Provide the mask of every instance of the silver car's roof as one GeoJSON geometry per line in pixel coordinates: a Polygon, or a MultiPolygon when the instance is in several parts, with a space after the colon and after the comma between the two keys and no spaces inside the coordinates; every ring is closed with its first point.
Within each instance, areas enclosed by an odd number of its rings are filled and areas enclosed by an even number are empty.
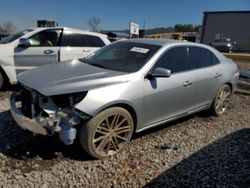
{"type": "Polygon", "coordinates": [[[183,41],[170,39],[155,39],[145,38],[142,38],[138,39],[127,39],[123,41],[130,42],[134,42],[138,43],[147,44],[156,45],[164,47],[167,46],[184,45],[194,46],[201,47],[208,49],[214,53],[221,62],[226,61],[227,61],[227,58],[223,56],[220,52],[213,48],[207,45],[199,43],[195,43],[187,41],[183,41]]]}
{"type": "Polygon", "coordinates": [[[184,41],[173,40],[169,39],[157,39],[145,38],[142,38],[138,39],[128,39],[123,41],[129,42],[133,42],[145,44],[149,44],[153,45],[164,46],[174,43],[176,44],[177,43],[184,43],[184,41]]]}
{"type": "Polygon", "coordinates": [[[185,41],[169,39],[160,39],[144,38],[140,38],[136,39],[127,39],[123,41],[130,42],[135,42],[137,43],[148,44],[162,46],[167,46],[179,44],[186,45],[198,46],[200,47],[211,48],[208,46],[203,44],[190,42],[189,41],[185,41]]]}

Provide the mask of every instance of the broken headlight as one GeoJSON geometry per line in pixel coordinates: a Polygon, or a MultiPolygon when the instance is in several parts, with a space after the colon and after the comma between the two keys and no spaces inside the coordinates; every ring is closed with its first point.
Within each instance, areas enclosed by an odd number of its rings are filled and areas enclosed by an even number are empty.
{"type": "Polygon", "coordinates": [[[87,94],[87,92],[79,92],[77,93],[65,94],[59,95],[55,95],[51,97],[53,101],[58,107],[62,108],[71,107],[76,106],[74,105],[80,102],[84,99],[87,94]]]}

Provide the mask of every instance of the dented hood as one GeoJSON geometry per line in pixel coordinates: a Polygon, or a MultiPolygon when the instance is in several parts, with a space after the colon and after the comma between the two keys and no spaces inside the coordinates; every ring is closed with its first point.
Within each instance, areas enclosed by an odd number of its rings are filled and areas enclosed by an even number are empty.
{"type": "Polygon", "coordinates": [[[101,87],[112,84],[117,84],[122,82],[126,82],[127,73],[109,70],[101,68],[91,65],[84,63],[78,60],[72,60],[70,61],[63,62],[41,67],[28,71],[22,73],[18,75],[17,79],[20,83],[33,89],[46,96],[58,95],[63,94],[85,91],[96,88],[101,87]]]}

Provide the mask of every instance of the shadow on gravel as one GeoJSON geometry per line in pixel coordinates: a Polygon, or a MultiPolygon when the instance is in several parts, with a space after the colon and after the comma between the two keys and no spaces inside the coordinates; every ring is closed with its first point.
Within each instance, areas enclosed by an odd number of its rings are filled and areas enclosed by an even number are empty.
{"type": "Polygon", "coordinates": [[[7,156],[10,161],[6,164],[11,168],[8,170],[19,168],[20,170],[20,166],[23,166],[25,170],[23,171],[30,171],[29,168],[33,168],[34,165],[39,166],[44,169],[49,168],[54,164],[62,160],[70,160],[68,159],[84,161],[88,160],[92,160],[82,148],[81,149],[80,143],[76,142],[72,145],[68,146],[64,145],[56,136],[48,137],[50,136],[34,136],[28,131],[21,129],[14,121],[11,115],[10,111],[0,112],[0,156],[1,158],[1,153],[7,156]]]}
{"type": "Polygon", "coordinates": [[[189,115],[190,116],[183,117],[179,119],[173,120],[175,121],[170,121],[170,122],[159,125],[158,126],[147,129],[144,131],[134,134],[132,139],[137,139],[146,135],[154,133],[165,129],[170,127],[178,125],[185,126],[185,122],[189,122],[187,121],[194,119],[192,118],[199,117],[205,119],[203,120],[208,120],[213,118],[207,111],[203,111],[198,113],[189,115]]]}
{"type": "Polygon", "coordinates": [[[17,84],[13,85],[8,84],[4,86],[2,90],[2,92],[11,91],[18,91],[20,89],[20,85],[17,84]]]}
{"type": "Polygon", "coordinates": [[[187,158],[158,177],[150,182],[144,187],[246,187],[250,187],[250,129],[241,129],[213,143],[187,158]]]}

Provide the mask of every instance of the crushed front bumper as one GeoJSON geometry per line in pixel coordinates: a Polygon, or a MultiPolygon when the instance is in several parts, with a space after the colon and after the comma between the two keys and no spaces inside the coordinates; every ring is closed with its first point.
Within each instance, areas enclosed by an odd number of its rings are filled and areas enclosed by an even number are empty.
{"type": "Polygon", "coordinates": [[[26,129],[34,133],[40,134],[43,135],[47,135],[47,132],[45,128],[36,121],[36,119],[31,119],[25,116],[20,110],[21,109],[17,107],[17,99],[16,101],[17,96],[14,92],[10,97],[10,99],[11,113],[13,117],[16,122],[21,128],[26,129]]]}

